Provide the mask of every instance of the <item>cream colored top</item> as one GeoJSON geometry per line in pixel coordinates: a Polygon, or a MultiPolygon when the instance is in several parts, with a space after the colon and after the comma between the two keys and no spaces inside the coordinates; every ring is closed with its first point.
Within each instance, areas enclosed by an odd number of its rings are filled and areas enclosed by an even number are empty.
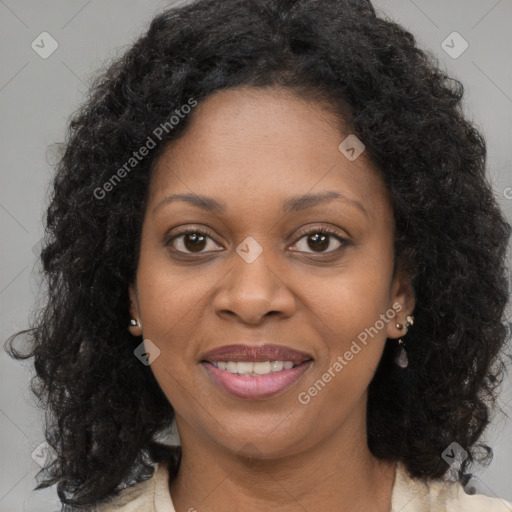
{"type": "MultiPolygon", "coordinates": [[[[502,499],[488,497],[481,495],[469,495],[465,493],[462,486],[458,482],[435,481],[428,484],[422,481],[410,478],[402,464],[398,463],[392,494],[392,512],[512,512],[512,504],[502,499]]],[[[149,479],[129,487],[125,489],[109,503],[100,507],[96,512],[176,512],[169,492],[168,479],[168,474],[165,464],[156,464],[156,470],[153,476],[149,479]]],[[[194,504],[191,504],[190,511],[194,511],[194,504]]]]}

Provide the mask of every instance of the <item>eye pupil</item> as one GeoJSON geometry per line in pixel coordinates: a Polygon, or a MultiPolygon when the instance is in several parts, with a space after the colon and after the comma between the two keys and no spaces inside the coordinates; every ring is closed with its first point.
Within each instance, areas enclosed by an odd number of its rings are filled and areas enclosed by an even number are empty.
{"type": "Polygon", "coordinates": [[[316,251],[320,248],[320,251],[327,249],[329,245],[329,234],[316,233],[308,236],[308,245],[312,250],[316,251]],[[313,241],[313,245],[309,242],[313,241]]]}
{"type": "Polygon", "coordinates": [[[200,234],[194,233],[191,233],[184,235],[184,244],[187,249],[192,251],[196,250],[200,250],[204,249],[205,243],[205,236],[200,234]]]}

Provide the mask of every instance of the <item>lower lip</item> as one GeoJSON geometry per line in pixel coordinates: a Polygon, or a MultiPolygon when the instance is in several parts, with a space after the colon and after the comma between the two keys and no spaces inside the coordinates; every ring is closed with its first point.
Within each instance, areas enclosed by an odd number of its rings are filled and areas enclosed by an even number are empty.
{"type": "Polygon", "coordinates": [[[245,377],[222,370],[207,362],[200,363],[213,380],[222,388],[229,393],[239,398],[255,399],[271,397],[287,389],[299,380],[302,376],[311,366],[314,361],[310,360],[288,370],[282,370],[276,373],[255,377],[245,377]]]}

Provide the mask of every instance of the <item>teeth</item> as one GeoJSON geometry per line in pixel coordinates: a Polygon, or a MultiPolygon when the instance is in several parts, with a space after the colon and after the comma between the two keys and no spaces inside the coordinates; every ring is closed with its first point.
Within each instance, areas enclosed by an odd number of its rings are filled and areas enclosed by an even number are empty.
{"type": "Polygon", "coordinates": [[[237,362],[237,373],[240,374],[253,373],[254,363],[250,362],[237,362]]]}
{"type": "Polygon", "coordinates": [[[270,365],[272,371],[275,372],[280,371],[283,369],[284,365],[283,361],[273,361],[270,365]]]}
{"type": "Polygon", "coordinates": [[[265,375],[270,373],[271,371],[271,366],[269,361],[265,362],[258,362],[252,363],[253,365],[253,373],[254,373],[258,375],[265,375]]]}
{"type": "Polygon", "coordinates": [[[237,373],[238,371],[238,363],[236,362],[227,362],[226,365],[226,370],[231,373],[237,373]]]}
{"type": "Polygon", "coordinates": [[[276,361],[254,362],[226,361],[228,362],[217,362],[211,363],[216,367],[234,374],[238,374],[242,376],[256,376],[267,375],[292,368],[298,365],[290,361],[276,361]]]}

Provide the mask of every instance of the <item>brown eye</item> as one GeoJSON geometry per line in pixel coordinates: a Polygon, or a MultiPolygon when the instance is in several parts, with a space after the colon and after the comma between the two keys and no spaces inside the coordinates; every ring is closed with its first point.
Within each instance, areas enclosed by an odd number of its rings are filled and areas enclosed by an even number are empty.
{"type": "Polygon", "coordinates": [[[209,234],[199,230],[195,229],[186,231],[172,237],[167,243],[167,245],[171,245],[177,252],[192,253],[197,253],[208,252],[204,250],[208,247],[208,241],[212,239],[209,234]]]}
{"type": "Polygon", "coordinates": [[[203,250],[206,246],[206,238],[204,235],[196,233],[185,234],[183,239],[183,243],[187,250],[192,252],[199,251],[203,250]]]}
{"type": "Polygon", "coordinates": [[[331,231],[325,228],[317,229],[305,233],[295,245],[295,246],[299,252],[311,252],[306,250],[308,248],[314,253],[326,253],[334,252],[341,247],[347,245],[348,242],[343,238],[331,231]],[[299,242],[305,240],[301,247],[299,242]]]}

